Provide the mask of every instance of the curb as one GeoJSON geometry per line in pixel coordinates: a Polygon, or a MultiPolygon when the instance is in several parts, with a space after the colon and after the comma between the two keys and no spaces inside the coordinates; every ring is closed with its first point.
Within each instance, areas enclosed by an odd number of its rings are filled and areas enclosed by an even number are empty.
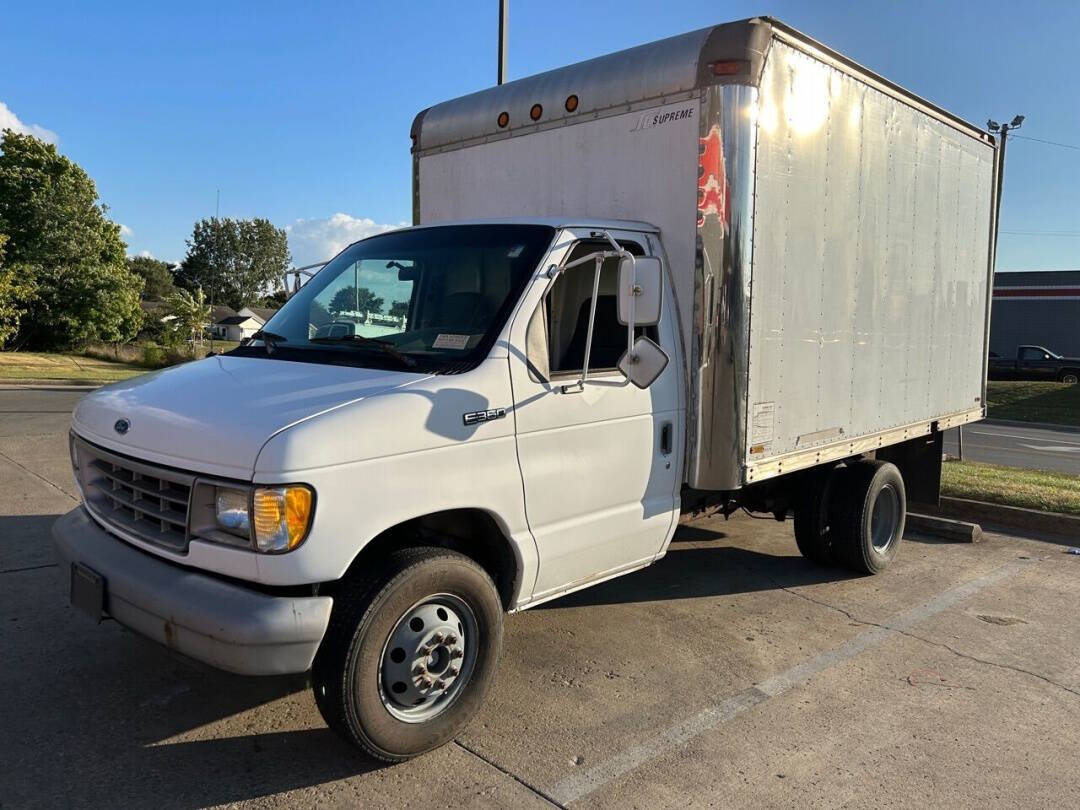
{"type": "Polygon", "coordinates": [[[982,529],[978,524],[929,515],[908,512],[905,533],[910,530],[916,534],[927,535],[949,541],[965,543],[977,543],[982,541],[983,537],[982,529]]]}
{"type": "Polygon", "coordinates": [[[26,381],[6,381],[0,382],[0,391],[35,390],[66,391],[86,391],[95,390],[110,383],[104,382],[78,383],[70,383],[61,381],[33,380],[26,381]]]}
{"type": "Polygon", "coordinates": [[[934,517],[951,518],[1009,529],[1017,529],[1045,534],[1059,541],[1075,545],[1080,539],[1080,517],[992,503],[942,496],[939,507],[919,506],[934,517]]]}
{"type": "Polygon", "coordinates": [[[973,424],[982,424],[994,426],[1024,428],[1050,430],[1059,432],[1080,433],[1080,426],[1072,425],[1063,425],[1051,423],[1035,422],[1016,420],[985,418],[973,424]]]}

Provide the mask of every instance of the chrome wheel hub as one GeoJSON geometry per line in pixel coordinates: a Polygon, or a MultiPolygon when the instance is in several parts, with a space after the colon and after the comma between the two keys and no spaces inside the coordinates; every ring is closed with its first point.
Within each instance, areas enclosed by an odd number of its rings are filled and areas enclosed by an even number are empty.
{"type": "Polygon", "coordinates": [[[380,667],[380,692],[387,710],[395,717],[406,722],[424,722],[441,713],[454,701],[469,678],[475,663],[477,628],[473,612],[464,601],[450,594],[439,594],[427,598],[410,608],[399,620],[384,646],[380,667]]]}
{"type": "Polygon", "coordinates": [[[873,504],[871,522],[871,538],[874,549],[884,554],[894,542],[900,518],[900,497],[892,485],[886,485],[878,493],[873,504]]]}

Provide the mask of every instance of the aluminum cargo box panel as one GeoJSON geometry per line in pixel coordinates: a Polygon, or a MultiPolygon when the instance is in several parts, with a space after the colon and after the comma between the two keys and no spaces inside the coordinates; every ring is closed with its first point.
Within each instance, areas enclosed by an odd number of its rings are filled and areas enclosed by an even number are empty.
{"type": "Polygon", "coordinates": [[[758,127],[747,415],[747,460],[750,464],[980,407],[981,403],[994,147],[954,128],[783,42],[774,41],[766,59],[756,114],[758,127]]]}

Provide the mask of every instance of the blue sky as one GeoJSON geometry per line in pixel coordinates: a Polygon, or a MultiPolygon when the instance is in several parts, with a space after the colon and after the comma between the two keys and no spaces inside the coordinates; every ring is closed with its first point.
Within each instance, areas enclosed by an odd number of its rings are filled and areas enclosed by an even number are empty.
{"type": "MultiPolygon", "coordinates": [[[[297,261],[314,260],[380,227],[410,220],[409,126],[416,111],[495,82],[496,2],[191,2],[168,4],[112,1],[5,4],[0,34],[0,123],[54,133],[61,150],[89,170],[114,219],[124,224],[130,254],[146,251],[162,259],[181,259],[194,220],[214,214],[215,193],[220,187],[222,216],[263,216],[290,230],[290,244],[297,261]]],[[[1027,115],[1021,135],[1080,146],[1080,2],[747,2],[511,0],[509,66],[510,79],[718,22],[768,13],[789,23],[925,97],[977,123],[1027,115]]],[[[1080,232],[1080,150],[1010,139],[1002,230],[1080,232]]],[[[1002,233],[998,269],[1080,268],[1080,235],[1002,233]]]]}

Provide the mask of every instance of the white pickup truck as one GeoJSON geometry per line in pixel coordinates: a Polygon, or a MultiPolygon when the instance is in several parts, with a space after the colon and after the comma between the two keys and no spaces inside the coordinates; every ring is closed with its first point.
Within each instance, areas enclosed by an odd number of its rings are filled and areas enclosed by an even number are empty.
{"type": "Polygon", "coordinates": [[[297,291],[249,346],[101,389],[81,400],[73,416],[70,453],[84,503],[56,523],[54,537],[73,603],[99,618],[106,615],[186,655],[230,671],[253,674],[311,672],[315,700],[329,725],[375,757],[398,761],[452,740],[479,707],[495,675],[505,614],[649,565],[663,556],[682,514],[743,508],[794,519],[795,540],[810,560],[876,574],[895,556],[908,500],[937,498],[941,430],[983,416],[997,168],[992,137],[772,19],[758,18],[697,31],[490,89],[424,110],[413,126],[415,225],[351,244],[297,291]]]}

